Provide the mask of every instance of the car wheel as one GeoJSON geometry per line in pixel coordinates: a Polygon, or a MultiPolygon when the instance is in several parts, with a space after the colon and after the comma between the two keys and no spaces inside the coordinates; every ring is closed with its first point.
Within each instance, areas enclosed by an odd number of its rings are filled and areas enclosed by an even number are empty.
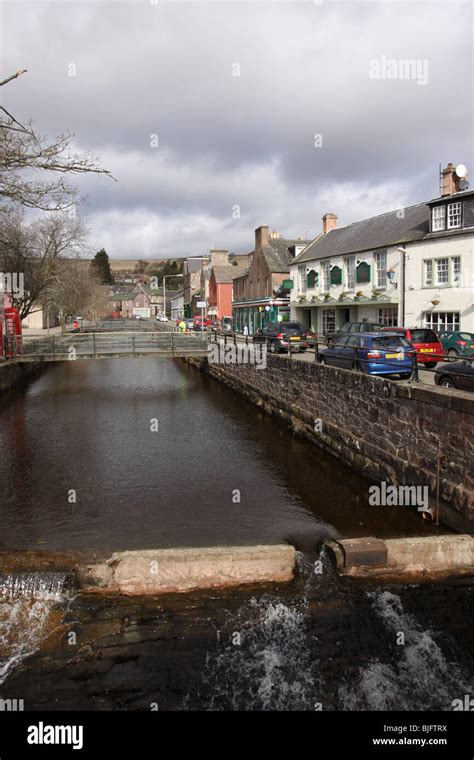
{"type": "Polygon", "coordinates": [[[447,353],[448,357],[457,358],[458,356],[458,351],[457,353],[456,349],[449,349],[447,353]]]}
{"type": "Polygon", "coordinates": [[[400,379],[405,380],[409,379],[411,377],[412,373],[410,372],[406,372],[404,373],[399,373],[399,375],[400,379]]]}
{"type": "Polygon", "coordinates": [[[299,349],[300,353],[302,353],[306,352],[307,349],[305,348],[301,348],[299,349]]]}
{"type": "Polygon", "coordinates": [[[424,367],[428,369],[433,369],[436,367],[436,363],[432,362],[423,362],[424,367]]]}
{"type": "Polygon", "coordinates": [[[443,377],[442,377],[439,383],[440,386],[446,388],[454,389],[455,387],[454,383],[450,377],[445,376],[443,377]]]}
{"type": "Polygon", "coordinates": [[[326,363],[326,361],[324,357],[318,357],[318,360],[321,365],[325,365],[326,363]]]}

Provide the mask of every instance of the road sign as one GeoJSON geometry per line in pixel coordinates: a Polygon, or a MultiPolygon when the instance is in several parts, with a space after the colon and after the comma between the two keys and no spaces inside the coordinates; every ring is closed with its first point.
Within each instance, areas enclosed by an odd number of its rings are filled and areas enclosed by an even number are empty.
{"type": "Polygon", "coordinates": [[[197,308],[201,308],[202,309],[207,307],[207,302],[205,301],[198,301],[197,304],[197,308]]]}

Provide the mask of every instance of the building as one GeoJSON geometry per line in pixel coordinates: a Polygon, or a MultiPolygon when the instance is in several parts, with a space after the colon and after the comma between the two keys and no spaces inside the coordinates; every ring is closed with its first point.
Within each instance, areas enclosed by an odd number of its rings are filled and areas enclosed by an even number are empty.
{"type": "Polygon", "coordinates": [[[209,284],[208,315],[219,320],[226,316],[231,318],[232,314],[233,286],[234,278],[239,276],[242,267],[228,265],[226,266],[214,266],[211,271],[209,284]]]}
{"type": "Polygon", "coordinates": [[[265,225],[255,229],[255,248],[248,256],[249,267],[239,276],[234,277],[234,290],[232,307],[234,331],[242,332],[246,326],[250,335],[257,329],[271,321],[286,321],[290,318],[289,278],[290,266],[294,259],[310,242],[302,239],[290,240],[283,238],[276,232],[269,233],[269,227],[265,225]]]}
{"type": "Polygon", "coordinates": [[[472,259],[474,233],[474,191],[461,191],[453,178],[456,169],[450,164],[443,172],[441,196],[429,202],[390,212],[338,228],[336,214],[324,214],[323,230],[291,264],[291,317],[322,334],[338,329],[347,321],[367,321],[387,325],[421,326],[474,331],[473,308],[472,259]]]}
{"type": "Polygon", "coordinates": [[[183,267],[183,285],[184,317],[191,317],[198,312],[196,304],[200,297],[201,275],[201,268],[209,262],[209,256],[203,257],[198,256],[194,257],[188,257],[184,260],[183,267]]]}
{"type": "Polygon", "coordinates": [[[170,315],[172,320],[177,320],[184,316],[184,290],[178,291],[170,297],[170,315]]]}

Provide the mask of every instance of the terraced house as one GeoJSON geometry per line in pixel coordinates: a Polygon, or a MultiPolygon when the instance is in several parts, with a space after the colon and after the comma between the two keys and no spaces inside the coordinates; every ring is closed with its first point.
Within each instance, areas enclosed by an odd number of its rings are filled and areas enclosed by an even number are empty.
{"type": "Polygon", "coordinates": [[[474,191],[465,189],[467,182],[460,182],[454,165],[450,164],[442,171],[440,196],[428,202],[393,211],[339,228],[336,214],[324,214],[322,232],[297,256],[291,266],[291,317],[322,334],[339,329],[345,322],[366,320],[384,325],[422,326],[448,330],[457,328],[474,333],[473,285],[474,207],[474,191]]]}

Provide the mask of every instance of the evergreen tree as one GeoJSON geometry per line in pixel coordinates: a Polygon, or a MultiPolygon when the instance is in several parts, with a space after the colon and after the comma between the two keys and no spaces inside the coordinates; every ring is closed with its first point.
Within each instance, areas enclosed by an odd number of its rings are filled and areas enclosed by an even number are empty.
{"type": "Polygon", "coordinates": [[[112,284],[114,280],[112,274],[108,255],[103,247],[101,250],[97,252],[91,265],[97,274],[102,284],[112,284]]]}

